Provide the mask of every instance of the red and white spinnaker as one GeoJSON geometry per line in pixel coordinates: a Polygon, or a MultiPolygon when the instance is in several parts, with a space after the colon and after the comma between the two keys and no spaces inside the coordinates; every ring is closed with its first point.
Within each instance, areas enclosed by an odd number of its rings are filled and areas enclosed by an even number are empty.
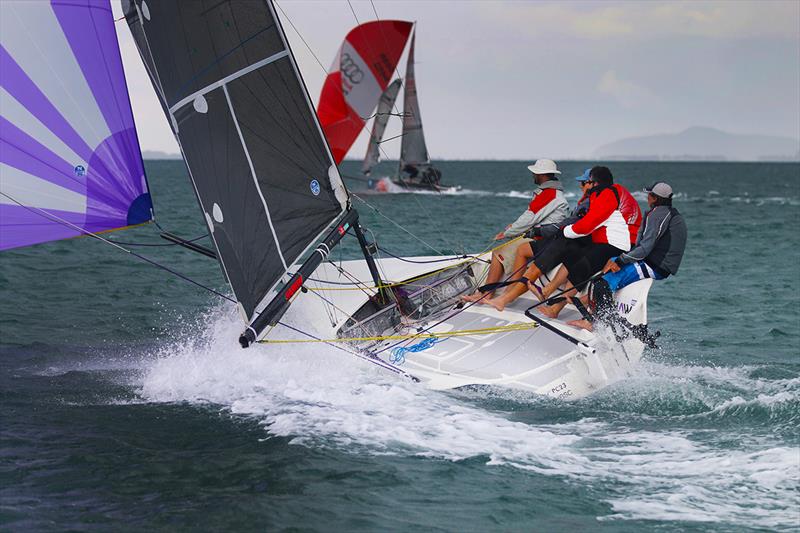
{"type": "Polygon", "coordinates": [[[412,28],[412,22],[393,20],[365,22],[350,31],[343,42],[323,86],[317,111],[322,127],[330,145],[333,157],[337,164],[342,160],[373,113],[383,92],[391,80],[412,28]]]}

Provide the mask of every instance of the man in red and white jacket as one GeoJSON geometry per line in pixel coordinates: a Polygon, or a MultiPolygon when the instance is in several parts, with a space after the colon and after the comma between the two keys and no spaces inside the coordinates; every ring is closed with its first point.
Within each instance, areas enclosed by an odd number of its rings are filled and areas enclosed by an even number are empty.
{"type": "MultiPolygon", "coordinates": [[[[562,284],[566,278],[575,283],[581,283],[595,272],[600,270],[608,259],[630,249],[631,241],[627,222],[620,209],[619,192],[613,186],[613,176],[607,167],[597,166],[590,169],[589,180],[595,185],[589,192],[589,208],[586,214],[574,223],[566,226],[561,230],[563,237],[558,242],[552,243],[541,251],[525,274],[530,290],[540,298],[546,297],[556,288],[562,284]],[[557,276],[542,292],[532,282],[560,263],[564,263],[563,275],[557,276]],[[584,276],[585,270],[594,269],[584,276]],[[561,279],[556,285],[555,279],[561,279]]],[[[485,301],[500,311],[525,291],[524,287],[512,286],[498,297],[485,301]]]]}
{"type": "MultiPolygon", "coordinates": [[[[637,203],[636,210],[629,209],[628,218],[623,217],[620,190],[613,184],[613,175],[607,167],[598,166],[591,169],[591,178],[595,185],[590,194],[590,208],[586,215],[575,223],[563,228],[563,236],[572,240],[565,250],[562,261],[569,283],[568,288],[575,287],[581,288],[591,276],[602,269],[608,260],[630,250],[632,231],[629,226],[628,220],[641,223],[641,213],[637,203]],[[589,235],[590,240],[585,239],[589,235]]],[[[571,290],[564,293],[566,299],[548,307],[539,307],[540,312],[552,318],[556,318],[571,296],[575,296],[576,290],[571,290]]],[[[557,289],[561,281],[558,275],[540,292],[545,299],[557,289]]],[[[534,295],[538,292],[533,288],[534,295]]]]}

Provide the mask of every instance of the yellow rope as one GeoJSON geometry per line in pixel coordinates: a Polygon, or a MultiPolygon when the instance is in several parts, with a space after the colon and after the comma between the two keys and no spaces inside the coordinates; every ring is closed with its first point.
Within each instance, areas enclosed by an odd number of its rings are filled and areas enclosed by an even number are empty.
{"type": "Polygon", "coordinates": [[[326,339],[300,339],[296,340],[286,339],[280,339],[276,340],[264,339],[257,342],[264,344],[320,343],[377,341],[392,340],[404,340],[418,338],[422,339],[427,338],[441,338],[476,335],[485,335],[505,332],[529,330],[538,327],[537,323],[532,322],[530,323],[513,324],[505,326],[498,326],[486,328],[458,330],[440,333],[419,333],[403,335],[393,335],[366,337],[353,337],[326,339]]]}
{"type": "MultiPolygon", "coordinates": [[[[405,281],[387,284],[383,284],[379,286],[337,287],[325,287],[313,288],[307,287],[309,291],[315,292],[328,291],[342,291],[365,290],[377,290],[401,286],[413,283],[436,275],[444,271],[458,267],[466,264],[470,264],[478,261],[474,257],[469,259],[435,270],[426,274],[415,277],[405,281]]],[[[476,255],[478,257],[493,252],[498,249],[522,238],[523,234],[506,242],[489,249],[476,255]]]]}

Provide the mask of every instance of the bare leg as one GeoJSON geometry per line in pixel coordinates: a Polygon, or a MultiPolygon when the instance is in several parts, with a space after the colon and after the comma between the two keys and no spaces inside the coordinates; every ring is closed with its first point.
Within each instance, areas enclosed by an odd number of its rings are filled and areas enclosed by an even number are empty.
{"type": "Polygon", "coordinates": [[[561,311],[566,305],[571,297],[578,293],[576,289],[572,288],[572,283],[568,283],[568,289],[562,294],[566,299],[550,306],[540,306],[538,309],[540,313],[550,318],[557,318],[561,311]]]}
{"type": "MultiPolygon", "coordinates": [[[[490,264],[488,275],[485,284],[495,283],[499,281],[503,275],[503,265],[497,250],[492,252],[492,258],[490,264]]],[[[461,298],[462,301],[469,302],[475,302],[481,299],[485,296],[488,298],[493,294],[493,291],[483,293],[479,291],[475,291],[474,293],[461,298]]]]}
{"type": "Polygon", "coordinates": [[[542,293],[545,299],[555,292],[556,290],[567,282],[569,274],[567,267],[562,264],[559,268],[556,274],[550,282],[543,288],[542,293]]]}
{"type": "MultiPolygon", "coordinates": [[[[525,293],[528,288],[527,284],[519,283],[514,283],[506,288],[505,292],[498,297],[484,301],[484,303],[491,305],[499,311],[503,311],[505,306],[514,301],[516,298],[525,293]]],[[[523,276],[532,281],[537,279],[541,276],[541,272],[536,265],[532,263],[523,276]]]]}

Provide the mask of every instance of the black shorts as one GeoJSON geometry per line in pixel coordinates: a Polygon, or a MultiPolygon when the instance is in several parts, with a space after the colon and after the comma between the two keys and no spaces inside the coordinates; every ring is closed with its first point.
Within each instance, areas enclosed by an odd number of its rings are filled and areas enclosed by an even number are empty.
{"type": "Polygon", "coordinates": [[[545,274],[563,262],[566,257],[573,255],[582,256],[584,248],[592,244],[590,237],[584,237],[577,239],[569,239],[560,234],[540,241],[532,241],[530,244],[534,254],[534,258],[533,263],[538,267],[541,272],[545,274]]]}
{"type": "Polygon", "coordinates": [[[618,256],[625,251],[606,243],[592,243],[585,247],[578,253],[571,253],[566,256],[563,262],[569,273],[568,278],[570,282],[574,285],[582,284],[594,274],[602,269],[610,258],[618,256]]]}

